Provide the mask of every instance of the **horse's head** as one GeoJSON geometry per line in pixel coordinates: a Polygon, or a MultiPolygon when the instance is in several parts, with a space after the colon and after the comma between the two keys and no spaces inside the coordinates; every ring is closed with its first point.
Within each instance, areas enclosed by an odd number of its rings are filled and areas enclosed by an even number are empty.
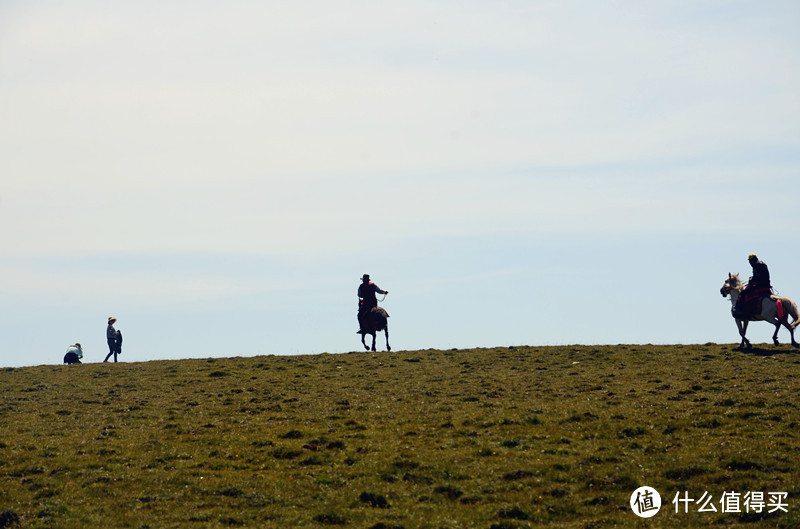
{"type": "Polygon", "coordinates": [[[722,296],[726,297],[734,290],[740,293],[744,286],[739,278],[738,274],[733,274],[729,273],[729,277],[725,282],[720,290],[722,296]]]}

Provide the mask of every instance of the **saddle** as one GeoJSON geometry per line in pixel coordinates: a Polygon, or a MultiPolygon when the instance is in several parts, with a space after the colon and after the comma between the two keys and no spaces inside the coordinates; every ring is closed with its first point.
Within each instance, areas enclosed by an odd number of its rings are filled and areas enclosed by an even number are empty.
{"type": "Polygon", "coordinates": [[[772,294],[771,287],[760,287],[744,292],[739,299],[736,305],[732,310],[732,315],[739,319],[749,319],[756,315],[760,312],[759,308],[763,300],[768,297],[773,299],[777,299],[772,294]]]}
{"type": "Polygon", "coordinates": [[[361,317],[369,313],[385,314],[386,317],[389,317],[389,314],[382,308],[378,306],[373,306],[373,307],[366,309],[361,312],[360,313],[361,317]]]}

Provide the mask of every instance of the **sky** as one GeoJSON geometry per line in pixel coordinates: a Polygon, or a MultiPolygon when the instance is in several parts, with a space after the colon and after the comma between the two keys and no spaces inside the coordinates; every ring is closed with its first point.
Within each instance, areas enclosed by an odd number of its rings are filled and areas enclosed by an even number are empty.
{"type": "MultiPolygon", "coordinates": [[[[140,2],[1,0],[0,22],[0,366],[59,364],[69,344],[81,342],[87,363],[104,360],[106,320],[113,315],[124,337],[121,361],[292,354],[341,353],[362,350],[356,318],[357,288],[365,272],[385,291],[392,350],[441,349],[521,345],[738,343],[738,333],[720,289],[729,272],[751,275],[747,255],[754,252],[767,263],[779,293],[800,299],[800,67],[800,4],[795,1],[677,0],[642,2],[411,0],[385,2],[146,0],[140,2]]],[[[748,336],[755,342],[770,341],[772,325],[752,324],[748,336]]]]}

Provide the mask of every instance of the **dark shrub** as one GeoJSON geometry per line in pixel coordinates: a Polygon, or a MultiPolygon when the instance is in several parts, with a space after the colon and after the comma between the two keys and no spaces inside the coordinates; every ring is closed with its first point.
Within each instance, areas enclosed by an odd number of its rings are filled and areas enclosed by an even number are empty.
{"type": "Polygon", "coordinates": [[[280,436],[283,439],[299,439],[303,437],[303,433],[297,430],[290,430],[290,431],[280,436]]]}
{"type": "Polygon", "coordinates": [[[343,525],[347,523],[345,518],[333,513],[327,514],[320,514],[314,517],[314,521],[322,524],[331,525],[343,525]]]}
{"type": "Polygon", "coordinates": [[[369,504],[372,507],[386,509],[384,508],[389,508],[389,504],[384,496],[366,492],[362,492],[359,497],[359,500],[363,503],[369,504]]]}
{"type": "Polygon", "coordinates": [[[514,508],[501,509],[497,515],[501,518],[510,519],[525,520],[529,520],[529,515],[524,511],[520,508],[515,506],[514,508]]]}
{"type": "Polygon", "coordinates": [[[434,492],[445,495],[448,499],[455,500],[463,495],[462,491],[454,487],[448,486],[439,486],[434,489],[434,492]]]}
{"type": "Polygon", "coordinates": [[[17,513],[10,510],[6,510],[0,514],[0,528],[10,527],[15,524],[19,524],[20,519],[17,513]]]}

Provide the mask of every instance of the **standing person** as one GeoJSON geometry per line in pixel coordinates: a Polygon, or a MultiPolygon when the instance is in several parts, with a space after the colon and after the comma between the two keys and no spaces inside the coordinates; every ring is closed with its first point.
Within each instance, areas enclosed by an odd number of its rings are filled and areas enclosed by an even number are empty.
{"type": "Polygon", "coordinates": [[[117,362],[117,332],[113,326],[117,320],[113,317],[108,317],[107,336],[107,340],[109,348],[109,353],[103,362],[107,362],[109,358],[113,353],[114,357],[114,362],[117,362]]]}
{"type": "Polygon", "coordinates": [[[362,284],[359,285],[357,294],[359,299],[358,316],[358,320],[360,328],[357,334],[363,334],[363,329],[364,327],[362,319],[363,315],[378,305],[376,294],[388,294],[388,292],[381,289],[374,283],[370,281],[370,277],[369,274],[364,274],[362,278],[362,284]]]}

